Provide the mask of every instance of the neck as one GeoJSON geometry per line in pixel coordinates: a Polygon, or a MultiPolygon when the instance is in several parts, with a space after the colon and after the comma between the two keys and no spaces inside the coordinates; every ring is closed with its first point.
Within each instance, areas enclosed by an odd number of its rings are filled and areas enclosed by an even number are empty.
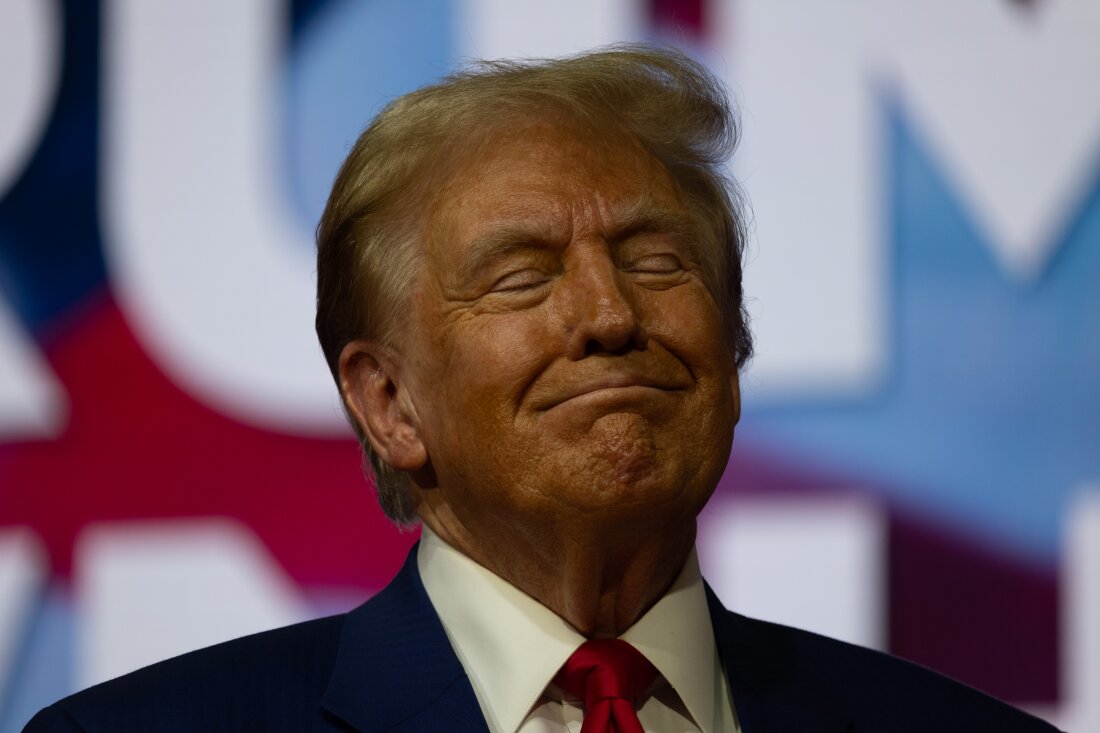
{"type": "Polygon", "coordinates": [[[608,527],[574,522],[566,531],[556,527],[542,528],[532,533],[503,531],[499,526],[487,534],[472,532],[449,512],[421,506],[422,519],[442,540],[549,608],[588,638],[615,638],[623,633],[663,596],[679,574],[695,543],[695,520],[672,526],[665,520],[652,522],[653,526],[608,527]]]}

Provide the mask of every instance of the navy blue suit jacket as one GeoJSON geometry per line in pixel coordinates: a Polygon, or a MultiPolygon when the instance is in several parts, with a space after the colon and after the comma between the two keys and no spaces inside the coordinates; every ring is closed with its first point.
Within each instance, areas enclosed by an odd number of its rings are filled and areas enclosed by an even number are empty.
{"type": "MultiPolygon", "coordinates": [[[[488,731],[468,679],[447,638],[418,574],[415,549],[396,578],[377,596],[350,613],[250,636],[168,660],[73,695],[41,711],[27,726],[25,733],[86,731],[90,733],[253,731],[277,732],[340,731],[411,733],[415,731],[484,732],[488,731]]],[[[899,659],[805,632],[732,614],[710,593],[710,611],[722,662],[730,683],[736,711],[745,733],[839,733],[843,731],[892,731],[920,733],[995,731],[1002,733],[1053,731],[1052,727],[969,688],[899,659]]]]}

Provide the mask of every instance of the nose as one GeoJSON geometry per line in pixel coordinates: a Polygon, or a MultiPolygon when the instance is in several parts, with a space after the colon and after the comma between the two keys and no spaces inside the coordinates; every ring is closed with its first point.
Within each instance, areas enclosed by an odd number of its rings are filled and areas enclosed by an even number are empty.
{"type": "Polygon", "coordinates": [[[618,354],[646,347],[648,338],[632,298],[630,287],[609,257],[605,253],[579,263],[573,279],[573,286],[564,294],[569,302],[571,317],[567,326],[568,334],[567,352],[570,359],[578,360],[596,353],[618,354]]]}

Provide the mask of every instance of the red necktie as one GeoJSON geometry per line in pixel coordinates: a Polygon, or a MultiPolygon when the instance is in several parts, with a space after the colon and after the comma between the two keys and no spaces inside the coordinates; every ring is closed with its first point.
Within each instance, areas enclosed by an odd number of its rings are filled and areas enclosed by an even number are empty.
{"type": "Polygon", "coordinates": [[[569,658],[554,679],[555,683],[572,696],[584,700],[584,715],[581,733],[644,733],[635,711],[635,706],[657,677],[657,671],[645,657],[627,642],[617,639],[599,639],[585,642],[569,658]]]}

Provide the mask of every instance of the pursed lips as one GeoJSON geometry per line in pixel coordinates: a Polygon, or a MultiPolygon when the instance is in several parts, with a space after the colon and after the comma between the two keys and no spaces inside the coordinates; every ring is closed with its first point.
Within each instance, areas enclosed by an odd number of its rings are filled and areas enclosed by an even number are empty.
{"type": "Polygon", "coordinates": [[[663,375],[657,376],[641,370],[608,369],[597,373],[570,380],[551,388],[536,389],[532,395],[536,409],[547,410],[579,397],[604,391],[619,390],[638,387],[660,390],[668,392],[685,390],[690,386],[688,379],[663,375]]]}

